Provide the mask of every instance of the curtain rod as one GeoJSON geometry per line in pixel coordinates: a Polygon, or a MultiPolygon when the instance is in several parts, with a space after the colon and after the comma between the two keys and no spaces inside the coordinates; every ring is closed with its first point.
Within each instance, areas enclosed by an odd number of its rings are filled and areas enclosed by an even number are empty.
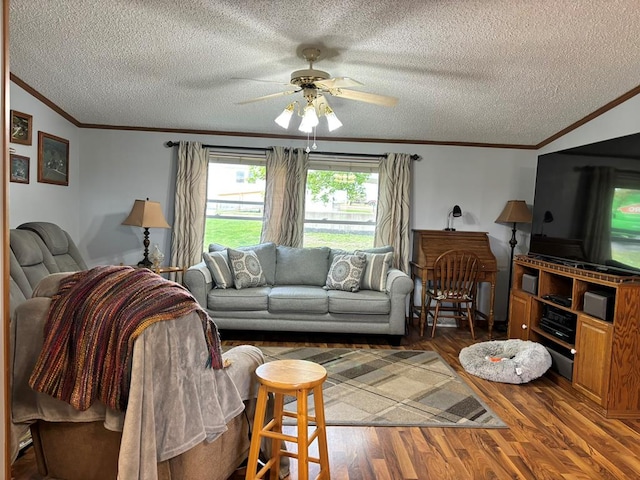
{"type": "MultiPolygon", "coordinates": [[[[383,154],[380,155],[376,154],[361,154],[353,153],[331,152],[312,152],[313,155],[321,155],[346,156],[361,157],[380,158],[386,156],[383,154]]],[[[214,149],[218,148],[238,150],[259,151],[265,152],[268,148],[237,146],[211,145],[202,144],[202,147],[214,149]]],[[[174,147],[179,145],[179,142],[168,141],[165,145],[167,147],[174,147]]],[[[411,160],[418,160],[421,156],[415,154],[410,156],[411,160]]]]}

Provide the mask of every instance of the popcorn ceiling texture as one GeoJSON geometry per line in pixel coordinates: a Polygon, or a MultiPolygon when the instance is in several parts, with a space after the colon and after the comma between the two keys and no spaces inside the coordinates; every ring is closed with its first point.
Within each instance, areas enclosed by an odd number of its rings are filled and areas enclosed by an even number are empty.
{"type": "MultiPolygon", "coordinates": [[[[398,107],[390,108],[332,97],[328,100],[345,126],[330,134],[321,122],[318,136],[350,138],[536,145],[640,84],[640,6],[636,0],[479,0],[475,1],[333,0],[323,2],[276,0],[215,1],[131,0],[19,0],[10,3],[10,71],[83,124],[278,134],[287,133],[272,121],[292,99],[302,100],[301,94],[244,105],[234,103],[285,90],[292,71],[309,67],[297,53],[302,45],[325,45],[327,55],[314,66],[335,76],[349,76],[365,84],[356,90],[400,97],[398,107]],[[275,83],[236,80],[232,77],[268,80],[275,83]]],[[[288,134],[297,135],[297,123],[293,122],[288,134]]]]}

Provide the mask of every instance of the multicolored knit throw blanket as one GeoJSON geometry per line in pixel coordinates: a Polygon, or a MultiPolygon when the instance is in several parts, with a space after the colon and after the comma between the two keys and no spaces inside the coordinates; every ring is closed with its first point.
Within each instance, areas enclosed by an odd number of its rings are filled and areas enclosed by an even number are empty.
{"type": "Polygon", "coordinates": [[[53,297],[44,329],[44,344],[29,382],[34,390],[45,393],[68,403],[78,410],[87,410],[96,398],[113,409],[124,411],[127,403],[130,379],[130,361],[135,340],[147,327],[156,322],[178,318],[195,311],[201,319],[210,355],[206,367],[223,368],[222,354],[216,325],[185,288],[146,269],[136,269],[126,266],[100,266],[88,270],[72,274],[62,280],[57,294],[53,297]]]}

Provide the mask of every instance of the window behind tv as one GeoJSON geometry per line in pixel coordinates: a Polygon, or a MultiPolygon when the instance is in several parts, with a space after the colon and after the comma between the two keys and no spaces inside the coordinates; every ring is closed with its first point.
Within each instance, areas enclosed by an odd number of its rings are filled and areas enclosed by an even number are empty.
{"type": "Polygon", "coordinates": [[[640,133],[624,137],[539,156],[536,180],[530,253],[569,263],[577,267],[609,269],[615,273],[640,272],[640,133]]]}

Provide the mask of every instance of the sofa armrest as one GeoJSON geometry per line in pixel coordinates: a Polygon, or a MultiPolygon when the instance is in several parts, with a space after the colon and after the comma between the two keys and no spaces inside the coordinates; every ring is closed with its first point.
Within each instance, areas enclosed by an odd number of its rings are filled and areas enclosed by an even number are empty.
{"type": "Polygon", "coordinates": [[[390,296],[391,308],[389,316],[389,333],[392,335],[397,335],[401,336],[405,334],[407,309],[407,295],[413,290],[414,286],[410,276],[398,269],[391,268],[387,274],[386,293],[390,296]]]}
{"type": "Polygon", "coordinates": [[[188,268],[184,276],[184,284],[203,308],[207,309],[207,295],[213,287],[213,282],[211,274],[204,261],[188,268]]]}
{"type": "Polygon", "coordinates": [[[413,290],[414,286],[410,276],[398,269],[394,268],[390,268],[387,275],[386,292],[390,295],[403,295],[405,296],[413,290]]]}

